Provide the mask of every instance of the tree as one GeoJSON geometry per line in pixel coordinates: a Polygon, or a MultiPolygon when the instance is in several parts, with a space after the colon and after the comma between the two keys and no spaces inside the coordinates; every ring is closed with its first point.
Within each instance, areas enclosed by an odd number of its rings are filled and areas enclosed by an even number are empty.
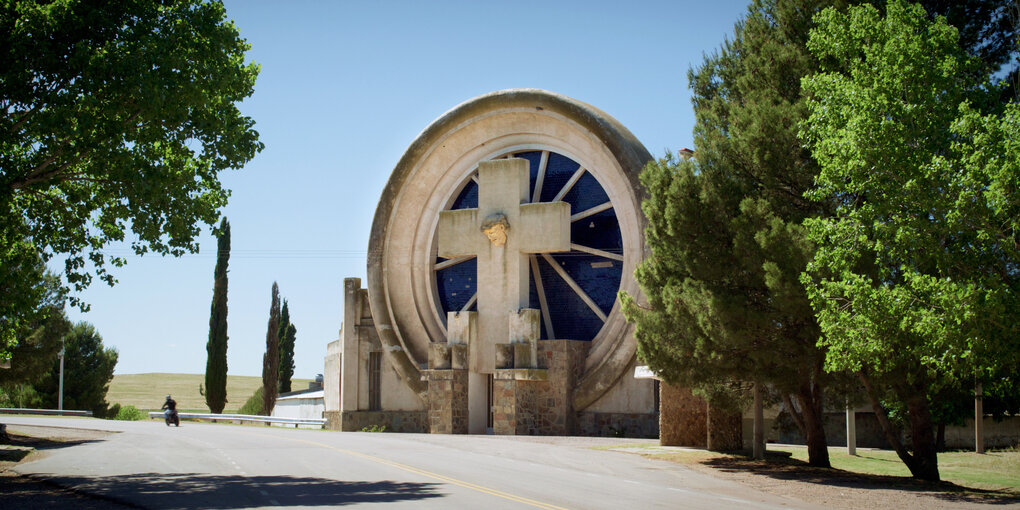
{"type": "MultiPolygon", "coordinates": [[[[11,368],[0,370],[0,390],[6,397],[8,404],[14,407],[38,407],[37,395],[32,386],[46,374],[58,354],[65,336],[70,331],[71,325],[63,311],[65,297],[60,285],[59,277],[47,271],[41,260],[36,258],[38,274],[43,276],[38,288],[39,296],[34,298],[41,303],[41,308],[37,310],[31,322],[21,324],[10,330],[11,335],[19,340],[10,351],[11,368]]],[[[0,395],[0,401],[6,400],[0,395]]]]}
{"type": "Polygon", "coordinates": [[[282,308],[281,317],[278,335],[279,343],[279,389],[280,393],[291,392],[291,380],[293,376],[295,368],[294,357],[294,349],[296,337],[296,328],[290,321],[288,302],[284,298],[282,308]]]}
{"type": "Polygon", "coordinates": [[[0,361],[11,359],[19,339],[29,334],[54,311],[62,309],[66,294],[61,287],[59,277],[48,273],[43,259],[30,243],[25,242],[22,237],[15,236],[16,242],[6,243],[4,238],[5,234],[0,228],[0,297],[0,361]]]}
{"type": "Polygon", "coordinates": [[[934,21],[936,16],[944,16],[948,22],[959,30],[959,44],[971,55],[979,58],[987,65],[981,71],[1003,86],[1001,97],[1004,103],[1016,98],[1020,63],[1016,48],[1017,24],[1020,20],[1020,7],[1016,3],[999,0],[921,0],[921,4],[927,11],[930,19],[934,21]]]}
{"type": "Polygon", "coordinates": [[[228,330],[227,326],[228,304],[228,265],[230,250],[230,225],[226,218],[222,218],[217,236],[217,260],[214,272],[214,284],[211,308],[209,337],[207,343],[207,361],[204,396],[211,413],[221,413],[227,401],[226,385],[228,368],[227,363],[228,330]]]}
{"type": "Polygon", "coordinates": [[[40,309],[35,311],[31,322],[23,323],[9,330],[12,336],[20,340],[10,351],[11,368],[0,370],[0,388],[8,387],[13,384],[34,383],[46,372],[60,349],[62,340],[69,331],[71,326],[63,312],[65,297],[57,276],[47,270],[40,259],[36,258],[35,272],[42,277],[36,290],[39,294],[32,298],[40,303],[40,309]]]}
{"type": "Polygon", "coordinates": [[[922,8],[897,1],[888,4],[885,16],[870,6],[855,7],[844,14],[829,9],[818,16],[808,46],[822,63],[822,72],[804,80],[810,114],[802,133],[821,169],[811,198],[838,204],[833,216],[805,220],[810,238],[818,246],[803,279],[823,332],[822,344],[827,350],[826,369],[853,371],[864,385],[885,435],[915,478],[939,480],[930,398],[945,391],[968,386],[998,373],[1018,373],[1020,340],[1020,246],[1017,242],[1020,211],[1020,110],[1014,102],[1003,107],[998,89],[985,86],[980,63],[960,48],[957,30],[940,19],[930,21],[922,8]],[[905,410],[911,441],[910,450],[899,439],[880,402],[893,399],[905,410]]]}
{"type": "MultiPolygon", "coordinates": [[[[251,95],[259,67],[244,60],[248,47],[218,1],[190,0],[173,1],[137,0],[36,2],[23,0],[4,2],[0,9],[0,162],[0,282],[5,287],[0,316],[4,322],[19,322],[39,306],[20,292],[33,284],[32,259],[66,254],[64,279],[80,292],[96,277],[112,285],[115,281],[107,265],[120,266],[126,261],[101,251],[110,242],[123,241],[130,229],[134,253],[180,254],[198,251],[199,224],[214,225],[229,195],[217,176],[223,170],[241,167],[262,149],[253,121],[239,112],[236,104],[251,95]]],[[[88,308],[71,295],[72,304],[88,308]]]]}
{"type": "MultiPolygon", "coordinates": [[[[64,359],[64,388],[63,403],[65,409],[82,410],[90,410],[98,417],[105,417],[109,405],[105,400],[118,358],[117,349],[103,346],[102,338],[92,325],[85,322],[75,323],[64,339],[65,354],[64,359]]],[[[60,371],[59,361],[51,360],[50,370],[46,375],[35,387],[41,398],[43,406],[47,408],[57,408],[60,371]]]]}
{"type": "Polygon", "coordinates": [[[274,282],[272,288],[270,314],[268,322],[266,341],[266,351],[263,358],[263,370],[262,374],[263,386],[263,415],[271,415],[277,397],[280,359],[279,354],[279,336],[280,316],[281,312],[278,285],[274,282]]]}
{"type": "Polygon", "coordinates": [[[669,382],[699,387],[728,381],[771,385],[783,395],[788,409],[805,436],[811,465],[830,466],[823,424],[823,389],[831,377],[822,369],[826,353],[816,346],[820,331],[798,277],[812,254],[801,225],[804,219],[824,214],[825,206],[803,198],[819,169],[797,138],[798,122],[808,116],[799,80],[818,68],[805,46],[813,14],[834,2],[815,0],[788,2],[760,0],[753,2],[746,17],[737,24],[733,39],[689,73],[696,119],[696,158],[684,162],[670,156],[648,165],[640,177],[649,195],[641,206],[648,220],[645,236],[653,254],[638,267],[636,276],[649,302],[645,309],[624,295],[625,313],[635,323],[640,357],[669,382]]]}

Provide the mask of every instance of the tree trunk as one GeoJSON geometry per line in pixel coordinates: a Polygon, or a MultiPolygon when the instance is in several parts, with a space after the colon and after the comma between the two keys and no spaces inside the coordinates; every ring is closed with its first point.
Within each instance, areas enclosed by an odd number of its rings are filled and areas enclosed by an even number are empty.
{"type": "Polygon", "coordinates": [[[907,400],[907,409],[911,427],[911,435],[913,450],[913,463],[909,467],[913,477],[930,481],[939,481],[940,477],[937,462],[937,451],[929,407],[926,397],[922,393],[907,400]]]}
{"type": "Polygon", "coordinates": [[[804,426],[805,442],[808,450],[809,466],[831,468],[827,447],[827,442],[824,429],[824,420],[821,388],[816,385],[804,384],[797,395],[801,409],[801,415],[804,426]]]}
{"type": "Polygon", "coordinates": [[[940,481],[937,463],[937,454],[932,421],[927,400],[923,392],[912,392],[916,394],[905,398],[902,394],[897,396],[905,401],[907,408],[907,415],[910,423],[913,454],[909,453],[903,445],[890,423],[886,414],[880,403],[869,378],[859,371],[858,376],[864,385],[878,420],[887,440],[910,471],[914,478],[930,481],[940,481]]]}
{"type": "Polygon", "coordinates": [[[897,454],[901,460],[909,468],[913,462],[913,458],[903,445],[899,437],[899,431],[894,429],[888,418],[884,409],[881,405],[878,397],[869,378],[862,372],[858,372],[858,376],[862,383],[865,389],[880,427],[887,441],[897,454]]]}

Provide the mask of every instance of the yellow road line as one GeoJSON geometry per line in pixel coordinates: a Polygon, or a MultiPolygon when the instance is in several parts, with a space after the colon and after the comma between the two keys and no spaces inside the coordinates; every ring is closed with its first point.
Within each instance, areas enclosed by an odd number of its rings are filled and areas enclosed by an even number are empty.
{"type": "MultiPolygon", "coordinates": [[[[487,494],[539,508],[549,510],[567,510],[567,509],[546,503],[500,491],[418,468],[385,459],[362,453],[335,447],[322,443],[302,439],[290,438],[283,438],[291,441],[304,443],[336,451],[344,454],[361,458],[438,480],[487,494]]],[[[266,434],[254,433],[261,436],[279,438],[279,436],[270,436],[266,434]]]]}

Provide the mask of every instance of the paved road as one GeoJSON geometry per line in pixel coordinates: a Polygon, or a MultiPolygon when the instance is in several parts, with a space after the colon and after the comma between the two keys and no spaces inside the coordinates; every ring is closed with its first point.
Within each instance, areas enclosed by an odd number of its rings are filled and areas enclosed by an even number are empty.
{"type": "MultiPolygon", "coordinates": [[[[209,508],[334,507],[361,504],[399,508],[567,509],[736,508],[744,509],[811,508],[794,500],[768,495],[666,462],[654,461],[630,454],[578,446],[592,444],[587,440],[372,433],[345,433],[260,427],[185,423],[179,428],[168,428],[160,422],[123,422],[59,418],[5,416],[2,420],[12,428],[34,425],[99,429],[117,432],[97,440],[51,451],[44,458],[15,467],[19,473],[140,508],[159,509],[209,508]]],[[[606,444],[621,440],[600,440],[606,444]]]]}

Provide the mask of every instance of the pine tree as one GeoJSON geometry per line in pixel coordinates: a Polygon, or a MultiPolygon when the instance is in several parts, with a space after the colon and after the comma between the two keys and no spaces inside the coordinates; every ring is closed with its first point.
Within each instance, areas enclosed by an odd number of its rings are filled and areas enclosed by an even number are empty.
{"type": "Polygon", "coordinates": [[[756,0],[736,27],[734,37],[689,74],[696,117],[694,160],[679,160],[670,155],[649,165],[640,177],[649,194],[641,207],[649,221],[645,234],[652,253],[635,272],[649,302],[646,308],[624,295],[625,314],[636,323],[640,357],[667,381],[694,387],[712,400],[720,386],[748,388],[752,384],[766,383],[783,395],[788,411],[806,438],[811,466],[830,466],[823,426],[823,389],[831,378],[823,369],[825,353],[816,346],[821,332],[798,278],[811,255],[811,244],[805,241],[802,220],[825,213],[824,206],[803,198],[819,168],[797,138],[799,121],[808,117],[799,81],[819,66],[805,47],[813,15],[834,2],[823,0],[756,0]]]}
{"type": "Polygon", "coordinates": [[[295,367],[294,360],[294,349],[296,337],[296,328],[290,321],[288,302],[284,298],[282,307],[280,324],[278,332],[279,344],[279,389],[280,393],[286,393],[292,391],[291,386],[291,380],[293,376],[295,367]]]}
{"type": "MultiPolygon", "coordinates": [[[[65,353],[64,362],[64,387],[63,404],[65,409],[93,411],[94,415],[101,418],[106,416],[109,406],[105,399],[118,359],[118,351],[112,347],[104,347],[101,336],[92,325],[86,322],[75,323],[64,340],[65,353]]],[[[42,401],[41,406],[48,408],[56,408],[59,400],[60,363],[54,359],[50,372],[34,386],[42,401]]]]}
{"type": "Polygon", "coordinates": [[[217,235],[217,261],[214,272],[214,285],[209,327],[209,336],[207,344],[207,364],[205,378],[205,396],[207,405],[212,413],[222,413],[227,401],[226,387],[227,379],[227,351],[228,337],[227,333],[228,263],[230,251],[230,225],[226,218],[223,217],[217,235]]]}
{"type": "Polygon", "coordinates": [[[278,392],[279,366],[279,330],[281,309],[278,285],[274,281],[271,293],[271,306],[267,329],[266,344],[266,351],[263,358],[263,370],[262,374],[263,386],[263,414],[269,416],[272,412],[278,392]]]}

